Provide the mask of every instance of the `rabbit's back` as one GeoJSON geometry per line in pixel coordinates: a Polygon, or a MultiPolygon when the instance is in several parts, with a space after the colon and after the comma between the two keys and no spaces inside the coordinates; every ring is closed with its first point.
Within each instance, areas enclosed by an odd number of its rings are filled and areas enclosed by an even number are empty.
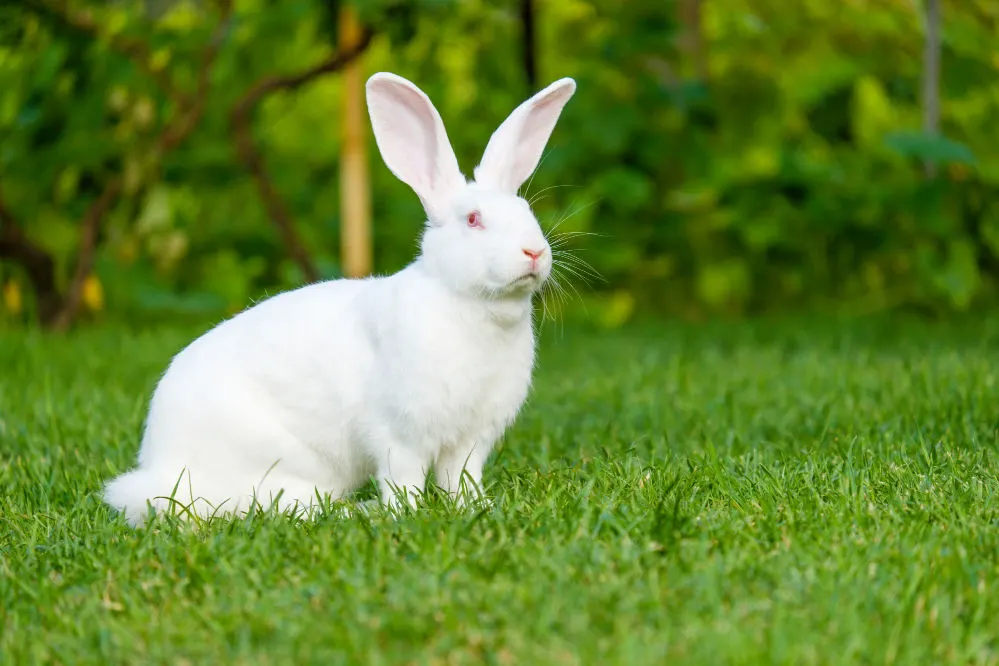
{"type": "Polygon", "coordinates": [[[213,504],[228,500],[227,508],[246,504],[254,492],[259,497],[271,491],[301,488],[306,497],[318,490],[340,496],[362,483],[370,472],[370,460],[352,443],[364,389],[359,380],[370,375],[374,355],[358,312],[376,280],[338,280],[311,285],[267,299],[210,330],[177,355],[154,391],[139,454],[139,469],[112,482],[107,491],[108,501],[132,516],[141,515],[146,499],[175,494],[183,504],[201,496],[213,504]]]}

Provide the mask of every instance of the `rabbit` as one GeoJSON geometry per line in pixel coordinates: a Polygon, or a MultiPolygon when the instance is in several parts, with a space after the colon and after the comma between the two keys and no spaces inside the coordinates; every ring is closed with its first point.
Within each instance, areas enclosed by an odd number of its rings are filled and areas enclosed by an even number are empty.
{"type": "Polygon", "coordinates": [[[399,272],[386,276],[322,281],[272,296],[216,325],[177,354],[155,388],[148,408],[136,467],[108,482],[103,499],[134,526],[175,504],[179,515],[203,517],[244,513],[255,504],[287,511],[314,508],[319,497],[342,498],[376,478],[382,503],[393,507],[416,500],[432,468],[441,487],[462,504],[470,487],[480,489],[482,468],[496,441],[514,421],[530,390],[536,351],[532,298],[552,273],[552,251],[530,206],[517,192],[535,170],[561,112],[577,88],[574,79],[562,77],[518,106],[492,135],[470,182],[461,172],[440,116],[428,96],[408,79],[381,71],[366,81],[367,106],[377,146],[388,169],[416,193],[427,215],[416,259],[399,272]]]}

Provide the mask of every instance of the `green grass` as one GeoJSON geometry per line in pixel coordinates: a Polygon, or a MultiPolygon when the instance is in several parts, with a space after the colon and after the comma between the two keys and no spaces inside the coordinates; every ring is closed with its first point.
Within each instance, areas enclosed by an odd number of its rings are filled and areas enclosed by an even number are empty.
{"type": "Polygon", "coordinates": [[[107,327],[62,338],[15,332],[0,333],[0,654],[3,663],[132,664],[490,663],[501,664],[813,664],[999,664],[999,321],[933,326],[898,322],[688,326],[649,324],[609,334],[573,328],[545,338],[533,398],[486,469],[495,505],[479,513],[452,511],[439,502],[406,516],[326,516],[306,525],[268,514],[188,530],[171,522],[133,532],[97,498],[102,481],[132,464],[147,395],[169,358],[192,331],[128,332],[107,327]]]}

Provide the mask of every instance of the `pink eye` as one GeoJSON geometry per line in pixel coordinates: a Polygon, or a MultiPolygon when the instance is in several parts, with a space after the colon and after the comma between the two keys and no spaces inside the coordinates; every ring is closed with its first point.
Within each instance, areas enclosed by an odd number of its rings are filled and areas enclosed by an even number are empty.
{"type": "Polygon", "coordinates": [[[482,228],[482,224],[481,215],[478,211],[473,211],[467,214],[467,222],[469,227],[476,228],[482,228]]]}

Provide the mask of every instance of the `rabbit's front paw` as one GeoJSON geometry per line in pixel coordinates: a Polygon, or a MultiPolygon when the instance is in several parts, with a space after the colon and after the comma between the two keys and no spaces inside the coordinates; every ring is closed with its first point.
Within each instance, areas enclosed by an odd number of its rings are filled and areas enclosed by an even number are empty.
{"type": "Polygon", "coordinates": [[[404,505],[415,507],[426,480],[427,466],[418,456],[403,448],[392,448],[386,456],[379,474],[379,485],[382,504],[391,509],[398,510],[404,505]]]}

